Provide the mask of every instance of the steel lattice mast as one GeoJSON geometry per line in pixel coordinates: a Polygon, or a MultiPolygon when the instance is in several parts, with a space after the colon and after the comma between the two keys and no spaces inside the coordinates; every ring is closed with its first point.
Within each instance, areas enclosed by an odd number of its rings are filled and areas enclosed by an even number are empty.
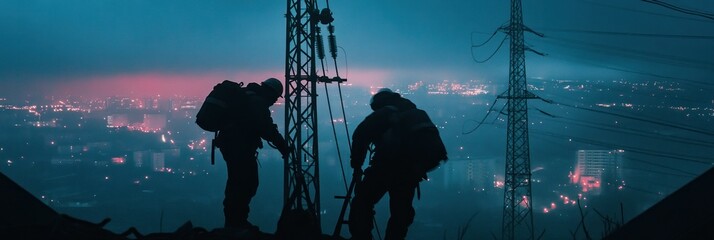
{"type": "Polygon", "coordinates": [[[285,138],[294,151],[285,161],[284,178],[284,202],[286,210],[306,210],[314,215],[317,227],[320,227],[320,186],[319,175],[317,109],[316,100],[317,94],[316,90],[317,82],[315,51],[315,30],[318,22],[311,18],[311,14],[317,12],[316,0],[288,0],[286,18],[285,107],[285,138]]]}
{"type": "Polygon", "coordinates": [[[507,95],[498,97],[507,99],[508,124],[507,129],[507,144],[504,189],[505,189],[504,198],[502,226],[502,239],[506,240],[519,239],[534,239],[531,190],[531,180],[527,105],[527,100],[536,96],[527,91],[525,60],[524,33],[521,0],[511,0],[511,9],[510,24],[507,29],[510,40],[510,56],[509,83],[507,95]]]}

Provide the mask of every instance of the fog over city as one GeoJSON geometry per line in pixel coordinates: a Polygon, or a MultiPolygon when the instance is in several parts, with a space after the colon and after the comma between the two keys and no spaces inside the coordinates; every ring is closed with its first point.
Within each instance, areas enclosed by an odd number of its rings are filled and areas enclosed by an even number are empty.
{"type": "MultiPolygon", "coordinates": [[[[272,76],[285,81],[285,3],[256,1],[16,1],[0,2],[0,81],[0,171],[56,211],[95,223],[111,217],[105,228],[117,234],[135,226],[142,233],[171,232],[187,221],[207,229],[222,227],[226,164],[219,152],[214,166],[210,163],[212,133],[201,130],[195,123],[195,115],[212,87],[226,78],[238,82],[259,82],[272,76]]],[[[607,218],[621,224],[637,216],[712,167],[714,142],[714,26],[712,18],[682,13],[647,1],[546,1],[523,1],[524,24],[542,36],[526,32],[526,62],[528,90],[539,98],[528,100],[533,222],[536,234],[552,239],[585,239],[579,224],[582,218],[594,238],[604,237],[607,218]]],[[[466,239],[501,237],[504,196],[507,114],[503,94],[508,88],[509,56],[507,34],[496,30],[508,23],[510,5],[506,1],[331,1],[339,47],[337,66],[325,66],[327,74],[338,72],[348,80],[338,88],[337,83],[318,84],[317,110],[322,230],[327,234],[335,227],[342,202],[333,196],[344,195],[352,173],[349,162],[348,136],[370,112],[369,99],[379,88],[390,88],[429,113],[447,147],[449,159],[420,184],[420,199],[414,199],[416,214],[407,239],[457,239],[458,232],[467,227],[466,239]]],[[[250,221],[265,232],[275,232],[282,208],[284,164],[279,152],[266,144],[259,152],[260,189],[251,204],[250,221]]],[[[714,3],[690,0],[668,1],[703,13],[714,13],[714,3]]],[[[270,108],[280,133],[285,133],[285,98],[270,108]]],[[[377,205],[376,226],[383,232],[389,215],[387,196],[377,205]]],[[[344,227],[341,235],[350,236],[344,227]]]]}

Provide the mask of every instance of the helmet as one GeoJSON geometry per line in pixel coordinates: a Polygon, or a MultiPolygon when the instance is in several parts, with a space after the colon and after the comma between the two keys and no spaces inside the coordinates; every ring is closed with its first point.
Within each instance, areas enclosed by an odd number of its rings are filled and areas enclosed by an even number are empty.
{"type": "Polygon", "coordinates": [[[372,109],[376,111],[378,109],[387,105],[394,99],[399,97],[399,93],[394,93],[391,89],[387,88],[380,88],[376,94],[374,94],[370,100],[370,106],[372,109]]]}
{"type": "Polygon", "coordinates": [[[261,86],[269,90],[277,99],[277,97],[281,97],[283,93],[283,86],[281,82],[278,79],[274,78],[268,78],[261,83],[261,86]]]}

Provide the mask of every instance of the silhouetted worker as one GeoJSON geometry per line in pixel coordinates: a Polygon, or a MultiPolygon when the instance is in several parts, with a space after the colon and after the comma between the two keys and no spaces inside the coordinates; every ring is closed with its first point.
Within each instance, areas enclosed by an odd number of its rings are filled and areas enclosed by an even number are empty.
{"type": "Polygon", "coordinates": [[[248,222],[249,206],[251,199],[255,196],[259,182],[257,158],[257,149],[264,147],[261,138],[273,144],[285,158],[288,152],[288,146],[274,123],[269,109],[283,93],[283,87],[280,81],[274,78],[270,78],[259,84],[251,83],[246,86],[247,104],[241,104],[246,109],[238,109],[241,113],[239,119],[235,119],[235,123],[226,129],[220,130],[217,139],[217,145],[227,165],[228,175],[225,191],[224,208],[225,228],[233,230],[257,230],[259,229],[248,222]]]}
{"type": "Polygon", "coordinates": [[[424,176],[427,170],[419,170],[412,160],[413,155],[405,151],[395,139],[394,132],[396,114],[417,109],[415,104],[386,88],[382,88],[371,98],[370,105],[374,112],[367,116],[357,127],[353,136],[353,143],[351,151],[351,165],[355,172],[355,177],[359,178],[362,173],[362,167],[370,144],[374,144],[373,156],[369,163],[369,167],[364,170],[364,178],[359,181],[355,188],[355,194],[351,204],[349,219],[349,229],[353,240],[371,239],[371,232],[373,228],[374,206],[387,192],[390,196],[389,205],[391,215],[387,226],[385,240],[396,240],[405,239],[409,227],[413,221],[415,213],[412,203],[417,186],[424,176]]]}

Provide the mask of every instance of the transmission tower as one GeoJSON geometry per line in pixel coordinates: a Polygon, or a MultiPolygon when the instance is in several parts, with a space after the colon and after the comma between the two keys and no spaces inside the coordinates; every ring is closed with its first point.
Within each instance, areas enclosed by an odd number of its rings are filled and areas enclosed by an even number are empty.
{"type": "Polygon", "coordinates": [[[533,226],[530,161],[528,127],[527,100],[536,97],[527,90],[525,59],[524,30],[521,0],[511,0],[511,6],[510,25],[506,28],[510,39],[510,55],[509,84],[507,93],[498,97],[507,99],[507,112],[508,116],[506,162],[505,171],[503,216],[502,223],[502,239],[506,240],[519,239],[534,239],[533,226]]]}
{"type": "Polygon", "coordinates": [[[317,112],[317,86],[318,82],[329,83],[341,83],[347,80],[338,76],[331,79],[325,75],[324,59],[325,55],[325,48],[318,24],[328,25],[329,35],[329,49],[335,64],[335,72],[337,72],[337,46],[334,31],[332,12],[329,8],[329,0],[326,1],[327,8],[318,11],[316,0],[288,0],[286,19],[285,106],[285,139],[293,151],[284,161],[284,214],[288,211],[298,210],[308,212],[314,220],[310,225],[314,225],[316,231],[321,233],[320,224],[320,190],[317,112]],[[317,73],[317,58],[319,58],[323,71],[320,77],[317,73]]]}
{"type": "Polygon", "coordinates": [[[318,144],[317,107],[316,102],[317,94],[316,90],[317,82],[316,66],[315,31],[317,23],[311,16],[318,11],[315,0],[288,0],[286,19],[285,97],[285,138],[289,146],[293,147],[293,153],[284,161],[284,210],[306,210],[313,216],[318,228],[320,227],[320,190],[318,144]]]}

